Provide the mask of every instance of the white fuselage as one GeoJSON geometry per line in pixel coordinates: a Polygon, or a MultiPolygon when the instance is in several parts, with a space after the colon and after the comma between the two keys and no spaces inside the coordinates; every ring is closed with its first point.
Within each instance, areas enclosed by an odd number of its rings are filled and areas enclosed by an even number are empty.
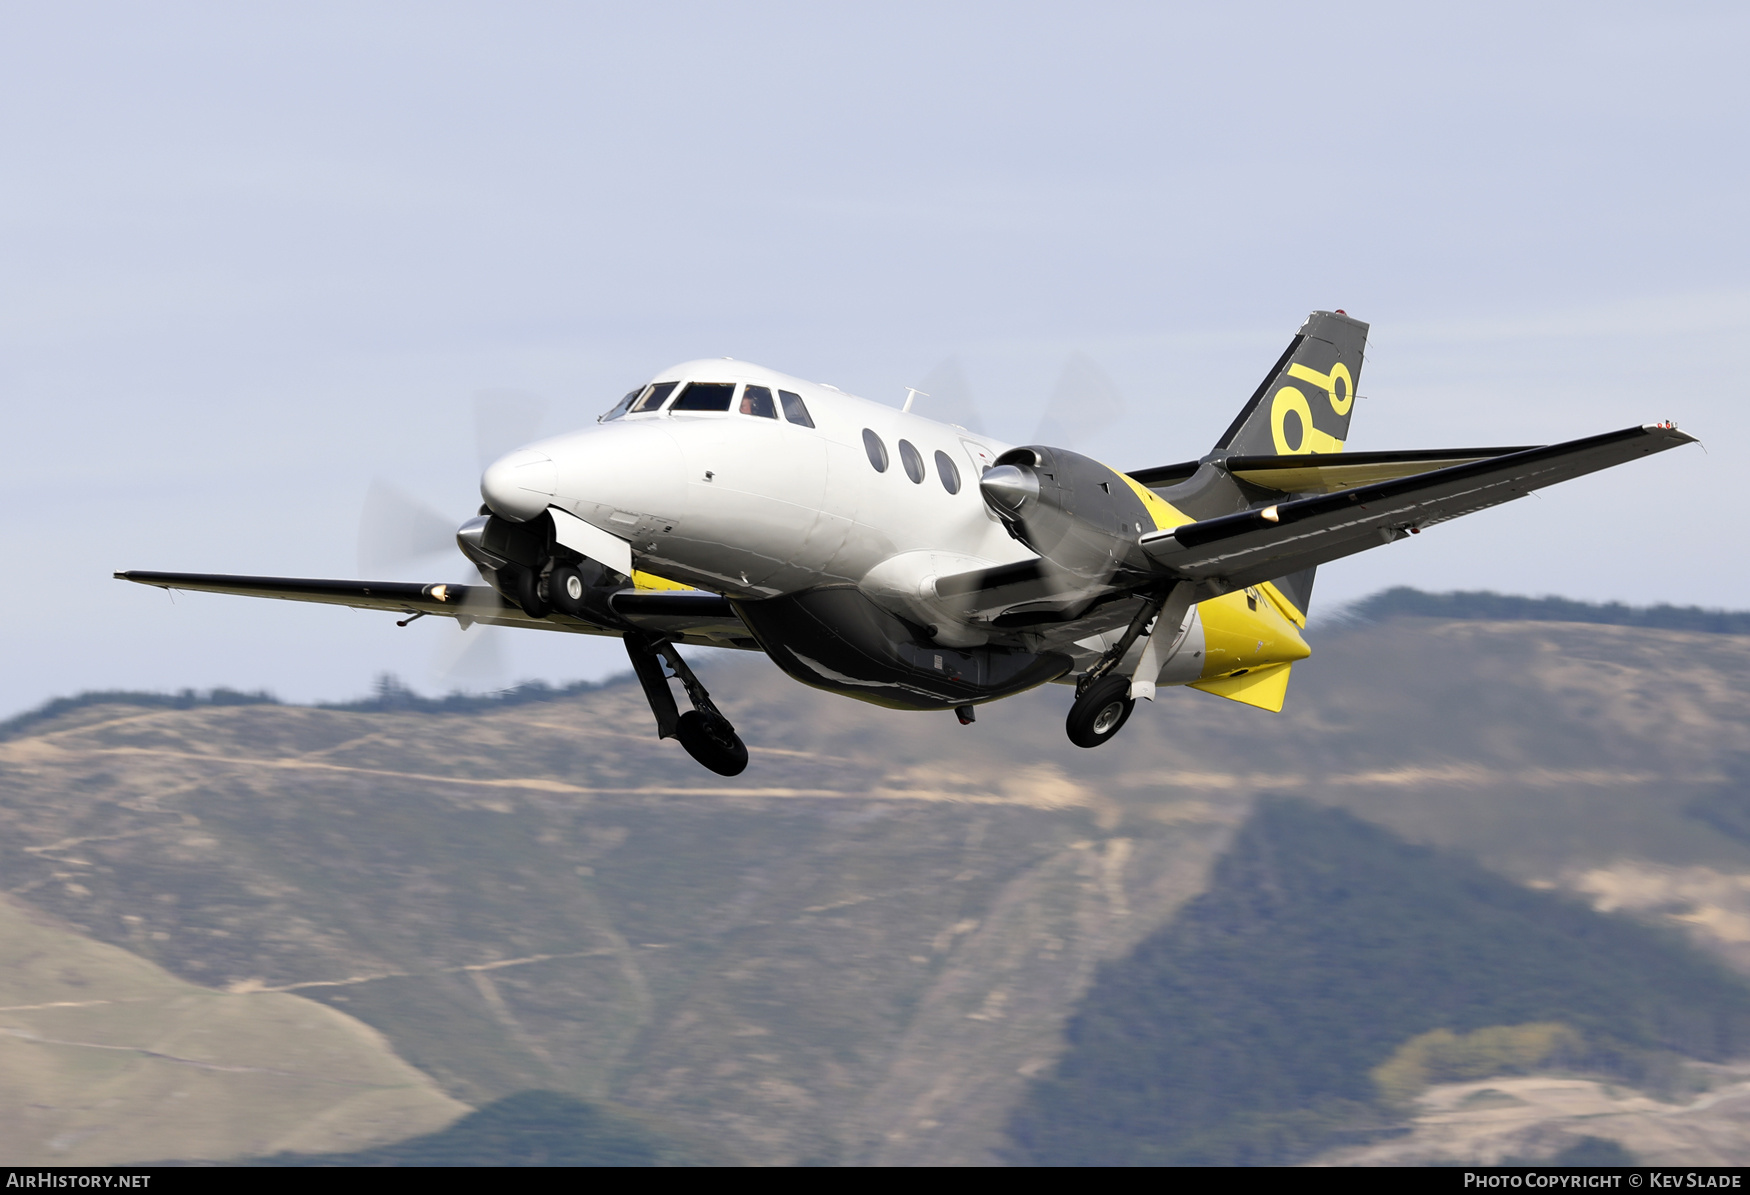
{"type": "Polygon", "coordinates": [[[483,495],[499,514],[530,519],[552,504],[630,543],[637,569],[751,601],[833,584],[854,584],[883,607],[928,623],[936,615],[932,578],[1029,558],[1034,553],[1013,539],[983,502],[977,484],[982,472],[1008,445],[985,436],[747,363],[713,358],[690,362],[659,372],[653,383],[678,382],[658,410],[620,414],[588,429],[540,441],[493,464],[482,480],[483,495]],[[676,399],[691,382],[737,384],[728,411],[672,410],[676,399]],[[742,411],[748,385],[799,397],[813,427],[795,421],[778,405],[775,418],[742,411]],[[869,432],[879,439],[887,468],[877,472],[864,439],[869,432]]]}

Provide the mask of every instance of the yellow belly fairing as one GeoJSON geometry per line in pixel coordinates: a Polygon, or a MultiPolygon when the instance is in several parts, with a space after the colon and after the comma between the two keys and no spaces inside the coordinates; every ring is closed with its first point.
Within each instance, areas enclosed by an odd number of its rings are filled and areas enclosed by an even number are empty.
{"type": "MultiPolygon", "coordinates": [[[[1312,654],[1299,631],[1306,625],[1305,614],[1271,582],[1198,604],[1204,639],[1204,660],[1200,679],[1189,687],[1273,711],[1282,709],[1291,664],[1312,654]]],[[[1177,527],[1196,521],[1126,474],[1112,470],[1142,502],[1159,530],[1177,527]]],[[[1341,451],[1341,442],[1319,443],[1320,451],[1341,451]]],[[[1311,379],[1332,391],[1323,375],[1311,379]]]]}
{"type": "Polygon", "coordinates": [[[1270,595],[1256,588],[1234,592],[1198,605],[1204,638],[1204,661],[1201,678],[1190,686],[1216,695],[1274,711],[1282,709],[1291,664],[1312,654],[1296,624],[1283,609],[1299,614],[1283,597],[1270,595]]]}
{"type": "Polygon", "coordinates": [[[689,591],[693,587],[669,580],[653,574],[635,570],[631,576],[635,588],[642,591],[689,591]]]}

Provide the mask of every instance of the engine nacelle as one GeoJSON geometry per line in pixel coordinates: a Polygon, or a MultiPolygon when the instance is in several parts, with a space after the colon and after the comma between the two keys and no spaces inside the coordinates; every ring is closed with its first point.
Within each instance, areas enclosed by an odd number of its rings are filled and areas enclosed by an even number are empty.
{"type": "Polygon", "coordinates": [[[607,626],[625,625],[608,604],[612,594],[631,584],[629,576],[557,543],[551,515],[546,513],[519,524],[495,515],[482,515],[464,523],[457,533],[458,546],[500,592],[534,618],[544,617],[552,610],[607,626]]]}
{"type": "Polygon", "coordinates": [[[1131,480],[1102,463],[1064,449],[1036,445],[1013,449],[1003,454],[979,481],[983,500],[1015,538],[1060,568],[1088,582],[1103,582],[1122,572],[1148,576],[1151,566],[1138,542],[1142,534],[1160,525],[1131,480]]]}

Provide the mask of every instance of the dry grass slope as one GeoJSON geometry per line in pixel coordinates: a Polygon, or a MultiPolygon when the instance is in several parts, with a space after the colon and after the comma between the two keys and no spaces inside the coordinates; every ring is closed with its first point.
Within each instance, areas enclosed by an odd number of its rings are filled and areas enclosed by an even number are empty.
{"type": "Polygon", "coordinates": [[[400,1058],[376,1030],[314,1001],[283,993],[226,993],[196,986],[127,951],[83,937],[12,901],[0,900],[0,1107],[0,1156],[17,1165],[102,1165],[161,1156],[170,1148],[190,1159],[228,1159],[290,1149],[312,1151],[354,1149],[440,1128],[468,1110],[400,1058]]]}
{"type": "MultiPolygon", "coordinates": [[[[624,685],[557,701],[460,716],[245,706],[185,709],[83,707],[0,744],[0,872],[9,895],[211,991],[241,984],[316,1000],[371,1025],[453,1098],[475,1106],[522,1089],[548,1088],[651,1110],[756,1161],[976,1162],[990,1160],[1011,1103],[1061,1047],[1060,1029],[1102,961],[1120,957],[1194,895],[1258,793],[1285,792],[1344,807],[1411,839],[1472,852],[1513,877],[1621,898],[1626,869],[1686,869],[1729,897],[1750,873],[1750,848],[1684,812],[1722,782],[1721,753],[1750,748],[1750,638],[1605,626],[1408,621],[1317,637],[1278,717],[1187,691],[1166,694],[1101,751],[1077,751],[1061,735],[1068,692],[1057,686],[988,708],[966,729],[949,717],[886,712],[800,688],[757,659],[719,662],[712,687],[754,748],[748,772],[722,782],[654,738],[638,692],[624,685]]],[[[1626,901],[1717,946],[1742,915],[1626,901]]]]}

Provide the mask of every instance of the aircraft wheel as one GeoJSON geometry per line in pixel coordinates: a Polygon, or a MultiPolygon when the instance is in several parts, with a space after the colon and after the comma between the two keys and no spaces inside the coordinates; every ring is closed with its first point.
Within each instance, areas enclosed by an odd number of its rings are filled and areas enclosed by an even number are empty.
{"type": "Polygon", "coordinates": [[[544,618],[551,610],[551,605],[541,592],[540,577],[537,571],[526,568],[519,568],[516,579],[515,595],[518,604],[530,618],[544,618]]]}
{"type": "Polygon", "coordinates": [[[1133,711],[1136,702],[1128,696],[1130,680],[1122,676],[1107,676],[1094,684],[1074,702],[1066,720],[1066,730],[1071,742],[1083,748],[1097,747],[1112,738],[1125,723],[1133,711]]]}
{"type": "Polygon", "coordinates": [[[576,617],[585,617],[584,600],[589,588],[579,570],[567,565],[557,565],[548,573],[546,590],[553,607],[562,613],[576,617]]]}
{"type": "Polygon", "coordinates": [[[676,734],[682,746],[695,760],[710,770],[724,776],[738,775],[746,768],[749,758],[747,748],[727,722],[707,718],[697,710],[690,710],[680,715],[676,729],[676,734]]]}

